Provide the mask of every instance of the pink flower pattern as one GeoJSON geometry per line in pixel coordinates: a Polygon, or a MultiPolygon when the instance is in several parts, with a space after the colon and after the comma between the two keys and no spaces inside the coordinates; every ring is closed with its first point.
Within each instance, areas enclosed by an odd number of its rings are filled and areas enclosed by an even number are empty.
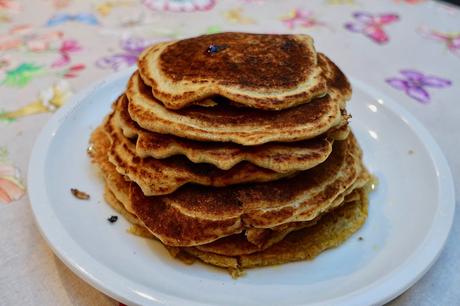
{"type": "Polygon", "coordinates": [[[61,46],[59,49],[60,58],[53,62],[51,66],[54,68],[61,67],[66,65],[70,63],[71,57],[70,59],[70,54],[81,50],[82,49],[78,42],[75,40],[66,40],[62,41],[61,46]]]}
{"type": "Polygon", "coordinates": [[[7,157],[7,150],[5,147],[1,147],[0,150],[0,203],[8,204],[12,202],[20,199],[25,193],[25,189],[21,181],[19,170],[8,162],[7,157]]]}

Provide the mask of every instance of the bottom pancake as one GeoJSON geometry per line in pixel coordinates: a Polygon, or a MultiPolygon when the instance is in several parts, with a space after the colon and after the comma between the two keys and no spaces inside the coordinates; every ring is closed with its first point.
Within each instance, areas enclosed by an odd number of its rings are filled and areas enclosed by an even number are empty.
{"type": "Polygon", "coordinates": [[[343,243],[364,224],[368,213],[368,188],[359,189],[359,199],[348,203],[325,215],[315,225],[293,232],[288,235],[280,242],[263,251],[248,255],[238,256],[234,257],[215,254],[201,251],[195,247],[180,248],[179,256],[184,252],[197,258],[206,263],[220,267],[228,268],[233,276],[238,276],[242,270],[240,269],[276,265],[297,261],[306,260],[311,260],[327,249],[335,247],[343,243]]]}
{"type": "MultiPolygon", "coordinates": [[[[276,265],[296,261],[311,260],[327,249],[335,247],[341,244],[345,241],[363,225],[367,217],[369,184],[362,188],[358,188],[349,195],[342,205],[318,219],[311,225],[289,233],[278,242],[264,250],[245,255],[232,256],[234,252],[243,251],[247,248],[251,250],[255,247],[245,238],[244,234],[234,235],[220,239],[212,244],[219,243],[219,252],[227,255],[217,254],[211,250],[206,252],[206,245],[194,247],[172,247],[164,245],[172,256],[189,264],[198,259],[205,263],[219,267],[227,268],[232,277],[238,277],[243,273],[243,269],[256,267],[276,265]]],[[[133,224],[129,230],[133,234],[144,237],[157,240],[142,224],[136,216],[128,212],[106,185],[104,197],[111,206],[133,224]]]]}

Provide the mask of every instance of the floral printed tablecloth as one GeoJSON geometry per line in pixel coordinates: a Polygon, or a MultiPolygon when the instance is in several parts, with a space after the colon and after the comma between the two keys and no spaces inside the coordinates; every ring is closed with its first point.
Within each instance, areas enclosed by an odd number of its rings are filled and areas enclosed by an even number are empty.
{"type": "MultiPolygon", "coordinates": [[[[308,33],[314,37],[317,49],[326,53],[348,74],[363,80],[392,97],[416,116],[432,133],[445,153],[456,181],[456,190],[459,195],[460,153],[458,120],[460,116],[460,9],[440,2],[421,0],[314,0],[307,1],[229,0],[18,0],[0,0],[0,305],[112,305],[118,303],[89,286],[76,276],[55,257],[38,232],[33,220],[25,185],[29,157],[35,138],[54,111],[67,102],[73,93],[114,72],[134,64],[138,55],[145,46],[155,42],[229,30],[274,33],[308,33]]],[[[396,305],[460,305],[460,222],[458,208],[456,221],[446,247],[435,266],[412,288],[391,304],[396,305]]]]}

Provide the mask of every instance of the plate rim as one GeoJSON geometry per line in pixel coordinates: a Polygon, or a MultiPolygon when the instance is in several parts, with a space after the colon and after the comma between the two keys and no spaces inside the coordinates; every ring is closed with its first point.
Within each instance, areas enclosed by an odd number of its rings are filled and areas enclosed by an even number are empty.
{"type": "MultiPolygon", "coordinates": [[[[125,278],[96,261],[81,247],[76,243],[66,231],[54,231],[55,226],[62,226],[50,206],[45,188],[39,188],[45,184],[45,164],[49,146],[52,142],[57,131],[65,121],[68,115],[89,95],[103,86],[112,83],[121,78],[127,78],[137,67],[132,67],[116,73],[80,91],[75,95],[49,119],[40,132],[33,147],[28,167],[28,177],[27,181],[30,203],[36,224],[42,236],[53,251],[72,271],[89,284],[120,302],[127,303],[162,305],[166,303],[174,305],[186,303],[190,305],[204,305],[198,302],[187,300],[177,296],[163,293],[152,288],[148,288],[130,279],[125,278]],[[156,294],[151,296],[142,292],[147,290],[156,294]],[[103,279],[113,279],[108,283],[103,279]],[[141,292],[133,287],[142,288],[141,292]],[[85,262],[85,268],[81,263],[85,262]]],[[[358,87],[363,88],[375,98],[380,97],[383,106],[387,108],[411,127],[413,132],[423,144],[437,173],[437,181],[439,185],[438,209],[429,231],[417,249],[425,249],[424,252],[415,252],[406,258],[404,262],[383,278],[377,279],[372,283],[349,294],[315,303],[309,305],[328,305],[341,303],[345,305],[382,304],[393,299],[408,289],[422,277],[436,261],[443,249],[449,235],[453,222],[455,210],[455,193],[452,175],[447,160],[429,131],[406,109],[380,90],[350,76],[350,83],[358,87]],[[439,212],[443,208],[448,219],[439,220],[439,212]],[[437,222],[437,232],[434,234],[434,226],[437,222]],[[389,280],[398,279],[396,283],[389,280]]]]}

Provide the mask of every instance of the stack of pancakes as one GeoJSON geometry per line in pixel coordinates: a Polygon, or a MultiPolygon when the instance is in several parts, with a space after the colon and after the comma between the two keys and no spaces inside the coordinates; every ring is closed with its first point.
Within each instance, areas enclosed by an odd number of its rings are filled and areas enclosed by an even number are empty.
{"type": "Polygon", "coordinates": [[[244,268],[271,265],[313,258],[325,249],[339,245],[361,227],[367,216],[367,192],[371,177],[362,164],[362,152],[348,125],[349,116],[344,108],[351,95],[351,87],[345,76],[331,60],[314,49],[312,39],[305,35],[269,35],[238,33],[222,33],[157,44],[145,50],[139,58],[137,71],[131,76],[125,92],[114,102],[112,111],[92,134],[90,156],[101,171],[106,184],[105,199],[132,223],[131,233],[158,239],[176,257],[189,261],[197,258],[206,263],[227,268],[236,276],[244,268]]]}

